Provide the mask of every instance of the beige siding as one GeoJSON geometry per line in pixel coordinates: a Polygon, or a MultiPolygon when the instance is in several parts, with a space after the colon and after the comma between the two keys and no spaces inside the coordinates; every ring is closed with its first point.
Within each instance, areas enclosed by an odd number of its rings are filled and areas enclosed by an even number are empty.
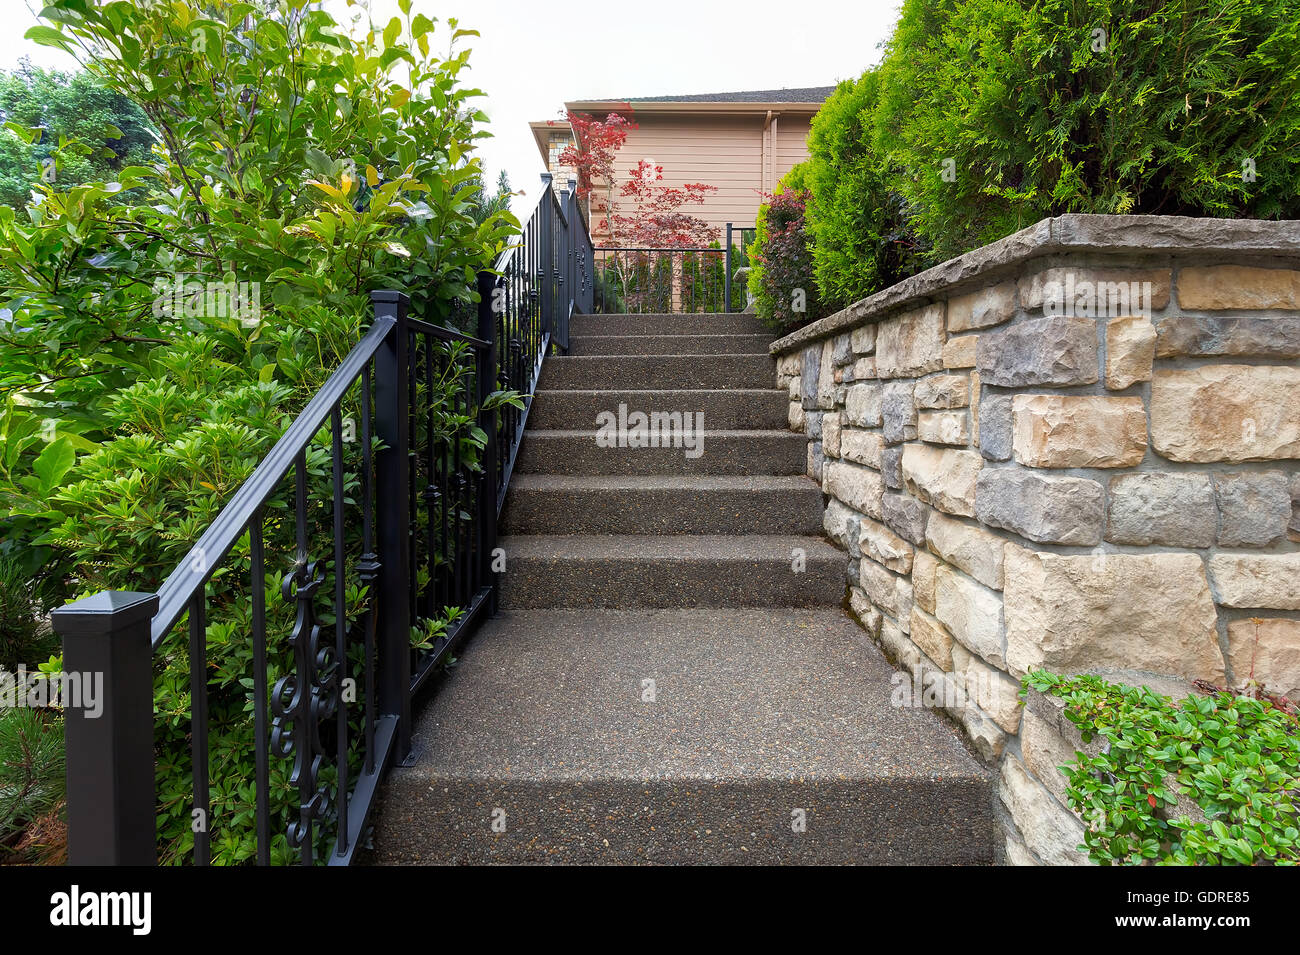
{"type": "Polygon", "coordinates": [[[635,115],[638,128],[632,131],[618,154],[616,166],[619,182],[625,181],[640,160],[645,159],[663,167],[664,183],[679,186],[689,183],[701,183],[717,187],[717,192],[708,195],[703,205],[684,208],[717,228],[720,240],[729,221],[738,226],[753,226],[762,195],[794,164],[806,157],[807,115],[791,115],[778,118],[775,137],[764,129],[765,116],[695,116],[635,115]]]}

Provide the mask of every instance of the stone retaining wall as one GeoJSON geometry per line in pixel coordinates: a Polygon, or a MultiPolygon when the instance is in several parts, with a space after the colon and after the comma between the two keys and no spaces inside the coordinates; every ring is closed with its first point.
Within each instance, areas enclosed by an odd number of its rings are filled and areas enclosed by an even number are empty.
{"type": "Polygon", "coordinates": [[[1019,700],[1019,678],[1029,669],[1099,673],[1181,696],[1199,679],[1240,686],[1252,679],[1300,699],[1300,224],[1154,217],[1067,216],[1049,220],[907,280],[774,343],[779,382],[790,390],[790,427],[809,436],[808,469],[828,497],[824,529],[847,551],[848,595],[854,614],[891,658],[936,692],[982,756],[999,767],[998,801],[1007,832],[1006,857],[1013,863],[1081,863],[1082,824],[1065,804],[1060,766],[1079,742],[1052,699],[1019,700]]]}

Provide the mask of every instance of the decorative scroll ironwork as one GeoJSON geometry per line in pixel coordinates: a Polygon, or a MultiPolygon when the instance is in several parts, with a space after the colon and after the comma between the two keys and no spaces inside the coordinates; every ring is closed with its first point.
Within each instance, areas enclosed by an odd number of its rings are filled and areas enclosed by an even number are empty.
{"type": "Polygon", "coordinates": [[[289,825],[287,832],[290,847],[301,851],[304,861],[309,861],[312,853],[312,828],[315,822],[329,818],[333,804],[329,787],[320,780],[326,751],[321,738],[322,726],[335,715],[339,700],[338,662],[333,649],[315,619],[314,599],[325,578],[324,571],[314,562],[300,565],[283,578],[281,593],[283,600],[297,602],[296,618],[290,640],[295,662],[294,670],[279,679],[272,692],[271,705],[274,716],[271,733],[272,750],[281,757],[295,760],[290,782],[298,787],[300,800],[298,820],[289,825]]]}

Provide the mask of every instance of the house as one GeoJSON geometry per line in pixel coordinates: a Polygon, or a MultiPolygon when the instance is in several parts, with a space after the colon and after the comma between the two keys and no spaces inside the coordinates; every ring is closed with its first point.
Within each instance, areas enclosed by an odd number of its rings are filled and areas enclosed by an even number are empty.
{"type": "MultiPolygon", "coordinates": [[[[643,158],[662,167],[665,184],[701,183],[716,187],[701,205],[683,209],[709,222],[722,238],[727,222],[739,227],[753,227],[762,199],[791,167],[807,158],[807,138],[811,119],[835,87],[823,87],[566,102],[564,110],[602,118],[614,112],[637,123],[616,156],[616,170],[621,183],[643,158]]],[[[565,119],[530,122],[537,147],[559,186],[575,175],[558,162],[562,151],[573,142],[574,133],[565,119]]],[[[609,236],[599,234],[599,217],[593,217],[593,237],[598,243],[609,236]]]]}

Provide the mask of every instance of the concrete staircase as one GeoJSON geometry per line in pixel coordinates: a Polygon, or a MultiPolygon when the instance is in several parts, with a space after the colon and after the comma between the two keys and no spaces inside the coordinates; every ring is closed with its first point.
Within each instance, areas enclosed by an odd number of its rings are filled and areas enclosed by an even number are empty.
{"type": "Polygon", "coordinates": [[[841,607],[845,557],[821,536],[821,491],[805,474],[806,439],[785,429],[787,397],[776,389],[764,331],[752,315],[611,315],[574,318],[569,355],[547,358],[503,516],[501,614],[483,626],[418,722],[415,765],[391,773],[376,830],[376,861],[388,863],[980,863],[993,859],[992,783],[952,730],[927,711],[890,706],[892,670],[841,607]],[[681,447],[602,447],[597,441],[597,416],[623,405],[631,412],[703,412],[703,454],[690,458],[681,447]]]}

